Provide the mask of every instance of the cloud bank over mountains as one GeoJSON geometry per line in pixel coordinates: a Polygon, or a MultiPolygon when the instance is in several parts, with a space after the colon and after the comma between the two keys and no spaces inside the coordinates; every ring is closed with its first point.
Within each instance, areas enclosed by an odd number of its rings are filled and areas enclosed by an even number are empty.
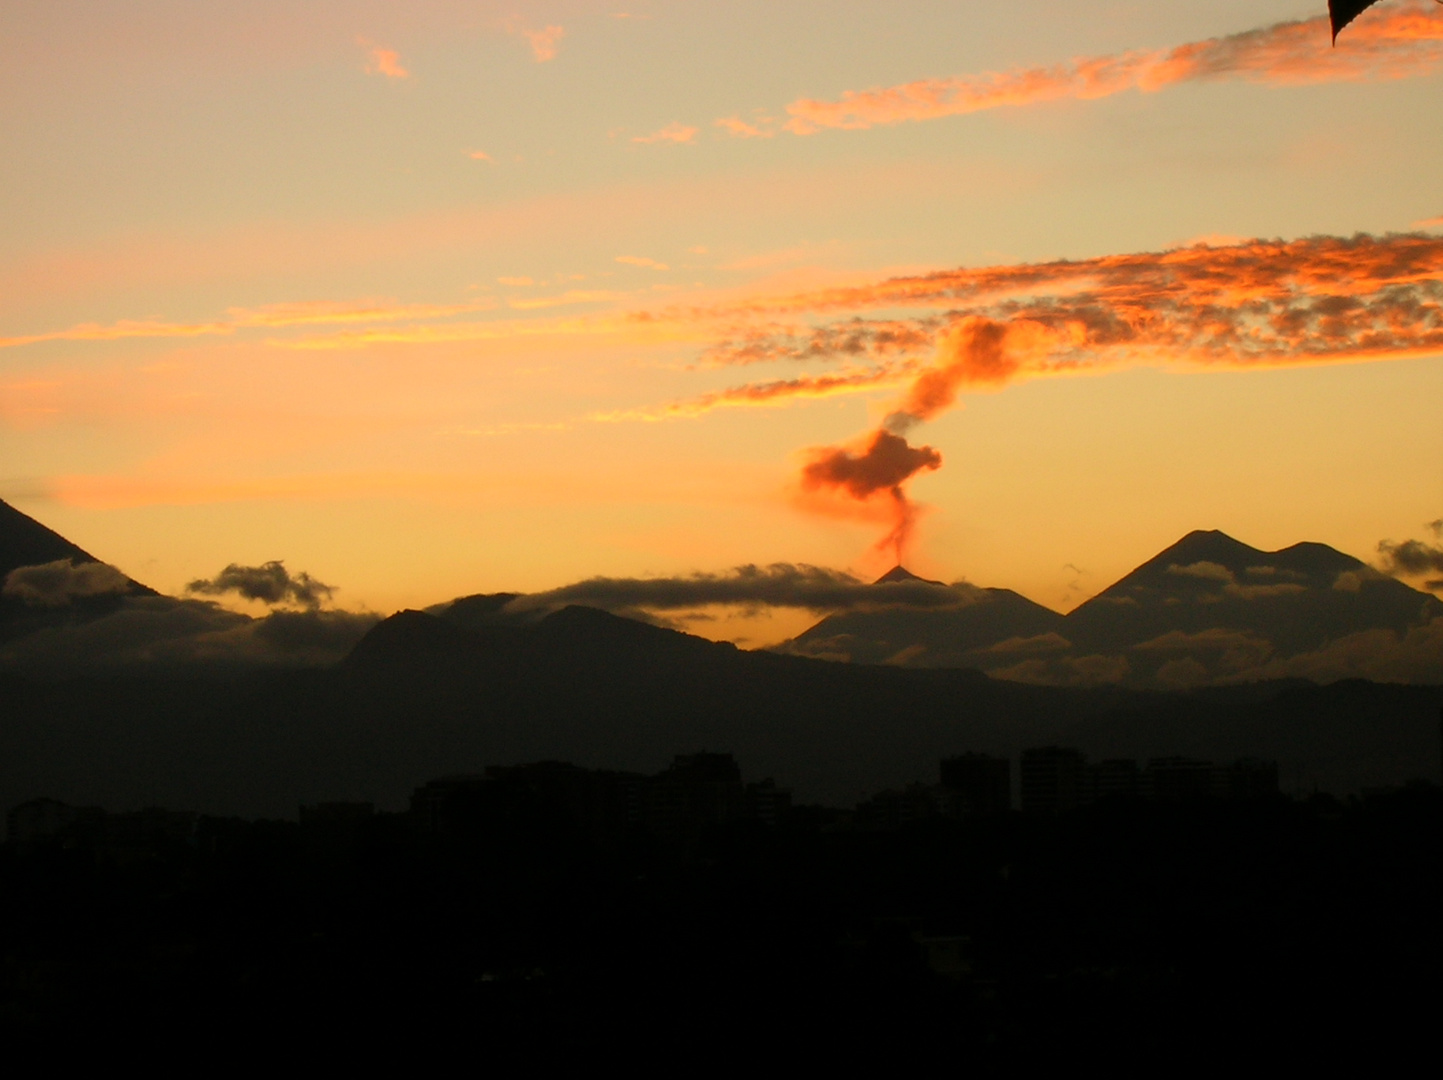
{"type": "MultiPolygon", "coordinates": [[[[1415,683],[1443,683],[1443,601],[1400,581],[1441,572],[1443,546],[1419,540],[1382,541],[1378,567],[1314,542],[1263,552],[1216,531],[1188,535],[1064,616],[1007,589],[923,580],[898,567],[871,583],[846,572],[807,564],[743,565],[724,572],[643,578],[594,577],[540,593],[467,596],[428,610],[461,626],[519,632],[570,606],[590,607],[678,629],[721,608],[754,612],[780,608],[813,612],[821,621],[773,651],[828,660],[928,668],[972,668],[1005,680],[1052,685],[1120,685],[1169,691],[1291,677],[1325,682],[1352,677],[1415,683]]],[[[10,552],[0,588],[0,669],[46,675],[152,670],[322,666],[339,662],[382,618],[376,613],[333,608],[334,587],[276,560],[256,565],[231,563],[213,577],[191,581],[184,599],[158,595],[7,505],[0,523],[0,553],[10,552]],[[259,618],[207,598],[223,595],[267,606],[259,618]],[[63,554],[45,562],[14,565],[20,552],[63,554]]],[[[1428,524],[1435,541],[1443,539],[1443,519],[1428,524]]]]}
{"type": "Polygon", "coordinates": [[[68,559],[16,568],[6,574],[0,597],[10,603],[0,611],[0,668],[50,674],[101,673],[145,667],[188,667],[317,666],[338,662],[380,618],[378,614],[324,608],[334,590],[303,572],[292,577],[278,561],[255,567],[232,564],[214,578],[190,583],[189,592],[217,595],[231,593],[272,606],[272,610],[259,619],[204,600],[137,594],[132,581],[112,565],[68,559]]]}

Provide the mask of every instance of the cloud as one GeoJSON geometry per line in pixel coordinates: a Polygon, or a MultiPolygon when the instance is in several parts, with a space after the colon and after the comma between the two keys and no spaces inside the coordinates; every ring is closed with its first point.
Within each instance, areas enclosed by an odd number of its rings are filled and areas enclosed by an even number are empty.
{"type": "Polygon", "coordinates": [[[954,270],[753,301],[710,313],[713,318],[763,319],[777,312],[951,306],[948,312],[872,321],[855,315],[804,328],[770,323],[732,335],[700,353],[699,362],[711,366],[841,358],[909,356],[931,349],[932,361],[897,408],[896,425],[938,414],[967,388],[998,388],[1014,380],[1144,364],[1239,369],[1425,356],[1443,352],[1443,238],[1412,234],[1247,241],[1222,247],[1204,246],[1078,260],[954,270]]]}
{"type": "Polygon", "coordinates": [[[507,604],[510,612],[543,611],[574,604],[613,610],[676,610],[715,605],[788,607],[820,612],[851,610],[924,609],[953,608],[975,602],[978,591],[967,585],[946,586],[920,581],[866,583],[845,572],[813,566],[782,563],[768,566],[744,565],[725,573],[653,578],[593,578],[549,591],[521,596],[507,604]]]}
{"type": "Polygon", "coordinates": [[[699,358],[704,366],[723,366],[773,362],[818,360],[836,357],[885,356],[932,349],[943,321],[939,316],[918,320],[867,320],[856,318],[804,329],[758,330],[707,348],[699,358]]]}
{"type": "Polygon", "coordinates": [[[633,137],[631,141],[635,143],[650,144],[667,142],[677,144],[686,144],[693,143],[699,132],[698,128],[678,122],[674,122],[658,130],[646,135],[633,137]]]}
{"type": "Polygon", "coordinates": [[[1100,686],[1117,684],[1125,679],[1130,672],[1129,662],[1125,656],[1113,654],[1094,654],[1080,657],[1030,658],[1008,667],[989,670],[988,675],[993,678],[1009,681],[1054,686],[1100,686]]]}
{"type": "Polygon", "coordinates": [[[1362,631],[1333,640],[1316,650],[1287,657],[1276,657],[1263,664],[1221,676],[1217,682],[1247,682],[1286,678],[1305,678],[1322,684],[1349,678],[1366,678],[1374,681],[1435,684],[1443,682],[1443,616],[1401,633],[1381,628],[1362,631]]]}
{"type": "Polygon", "coordinates": [[[648,257],[622,255],[614,258],[617,263],[663,271],[671,269],[668,265],[648,257]]]}
{"type": "Polygon", "coordinates": [[[467,155],[470,159],[489,163],[494,162],[492,156],[485,152],[480,150],[471,150],[467,155]]]}
{"type": "Polygon", "coordinates": [[[122,320],[109,324],[79,323],[66,329],[0,339],[0,349],[53,341],[104,341],[137,338],[162,338],[230,335],[247,328],[278,329],[296,326],[400,322],[442,318],[488,310],[498,303],[488,297],[459,304],[399,304],[383,301],[365,301],[346,303],[327,301],[307,301],[280,303],[251,309],[229,308],[224,318],[208,322],[186,323],[146,320],[122,320]]]}
{"type": "Polygon", "coordinates": [[[1231,570],[1216,563],[1205,561],[1201,561],[1184,566],[1173,564],[1167,568],[1167,573],[1171,575],[1188,577],[1230,584],[1234,582],[1234,576],[1231,570]]]}
{"type": "Polygon", "coordinates": [[[1234,78],[1275,85],[1402,78],[1427,73],[1443,59],[1443,24],[1425,0],[1408,0],[1382,8],[1335,47],[1328,47],[1330,32],[1327,17],[1280,23],[1236,34],[1189,43],[1167,50],[1146,50],[1080,58],[1056,65],[920,80],[888,87],[847,92],[834,100],[801,99],[788,104],[783,129],[807,136],[825,129],[855,130],[962,115],[1005,106],[1024,106],[1067,99],[1092,100],[1131,90],[1151,93],[1179,83],[1234,78]]]}
{"type": "Polygon", "coordinates": [[[410,78],[410,72],[402,66],[397,52],[371,43],[362,39],[358,42],[368,49],[365,71],[369,74],[377,74],[393,80],[410,78]]]}
{"type": "MultiPolygon", "coordinates": [[[[1414,539],[1410,539],[1396,543],[1387,539],[1378,544],[1380,568],[1389,575],[1415,577],[1430,574],[1443,573],[1443,546],[1414,539]]],[[[1443,539],[1443,519],[1429,523],[1428,527],[1436,539],[1443,539]]],[[[1439,583],[1430,579],[1425,586],[1431,590],[1436,590],[1439,583]]]]}
{"type": "Polygon", "coordinates": [[[769,118],[760,119],[755,123],[748,122],[734,115],[715,120],[714,125],[721,128],[733,137],[744,138],[773,138],[778,132],[777,122],[769,118]]]}
{"type": "Polygon", "coordinates": [[[1422,229],[1443,228],[1443,214],[1435,217],[1420,220],[1413,223],[1413,228],[1422,229]]]}
{"type": "Polygon", "coordinates": [[[539,29],[528,29],[517,24],[512,31],[527,39],[535,61],[539,63],[551,61],[556,57],[558,50],[558,42],[565,34],[564,27],[557,25],[552,25],[539,29]]]}
{"type": "Polygon", "coordinates": [[[0,667],[30,673],[70,674],[135,668],[186,667],[320,666],[338,662],[380,618],[376,614],[333,610],[277,611],[259,619],[223,609],[211,602],[158,597],[126,597],[118,609],[95,619],[50,626],[0,645],[0,667]]]}
{"type": "Polygon", "coordinates": [[[131,581],[116,568],[99,562],[75,562],[69,558],[48,563],[16,568],[7,574],[0,594],[19,600],[29,606],[52,608],[67,606],[74,600],[98,596],[123,594],[131,588],[131,581]]]}
{"type": "Polygon", "coordinates": [[[229,565],[213,578],[192,581],[186,587],[187,593],[216,596],[234,592],[243,598],[273,605],[292,603],[313,611],[329,600],[335,589],[302,572],[295,575],[290,574],[281,561],[270,561],[259,566],[229,565]]]}
{"type": "Polygon", "coordinates": [[[1066,651],[1072,649],[1072,642],[1053,631],[1029,637],[1013,637],[998,642],[980,651],[985,654],[1000,656],[1010,656],[1046,654],[1066,651]]]}
{"type": "Polygon", "coordinates": [[[852,369],[819,376],[803,376],[742,385],[671,402],[653,408],[594,414],[590,419],[607,422],[634,420],[650,421],[696,417],[718,408],[784,405],[795,399],[821,398],[870,391],[904,382],[913,369],[912,365],[882,365],[877,367],[852,369]]]}

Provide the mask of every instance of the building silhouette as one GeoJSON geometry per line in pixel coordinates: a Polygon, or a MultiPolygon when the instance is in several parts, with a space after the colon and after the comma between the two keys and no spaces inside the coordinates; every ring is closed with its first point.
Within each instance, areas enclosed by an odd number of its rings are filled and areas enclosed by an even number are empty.
{"type": "Polygon", "coordinates": [[[939,777],[949,816],[965,818],[991,816],[1008,812],[1011,808],[1011,760],[978,753],[967,753],[962,755],[943,759],[940,764],[939,777]]]}
{"type": "Polygon", "coordinates": [[[1084,755],[1076,749],[1050,746],[1023,750],[1020,763],[1020,783],[1021,809],[1028,814],[1052,814],[1074,809],[1088,801],[1087,778],[1084,755]]]}

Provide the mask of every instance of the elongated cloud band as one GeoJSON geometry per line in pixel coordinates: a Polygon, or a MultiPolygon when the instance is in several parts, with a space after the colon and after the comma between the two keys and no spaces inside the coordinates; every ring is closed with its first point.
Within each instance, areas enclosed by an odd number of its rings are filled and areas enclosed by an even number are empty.
{"type": "MultiPolygon", "coordinates": [[[[917,473],[941,467],[940,452],[906,442],[910,429],[950,408],[965,388],[1000,387],[1021,378],[1141,363],[1239,368],[1401,357],[1443,352],[1443,239],[1416,233],[1386,236],[1314,237],[1296,241],[1255,241],[1218,247],[1202,245],[1170,251],[936,273],[775,301],[751,310],[765,316],[779,310],[859,311],[952,305],[943,318],[931,312],[913,320],[845,318],[803,330],[769,327],[706,350],[706,363],[737,364],[865,356],[902,366],[889,358],[931,346],[931,363],[911,366],[914,378],[882,425],[853,443],[812,449],[798,479],[803,492],[885,510],[892,527],[879,545],[901,558],[918,514],[904,487],[917,473]]],[[[664,406],[662,416],[694,415],[723,405],[774,404],[787,394],[809,395],[820,377],[754,383],[664,406]]]]}
{"type": "Polygon", "coordinates": [[[1077,59],[1058,65],[930,79],[862,91],[848,91],[835,100],[801,99],[786,106],[786,119],[748,123],[732,116],[716,123],[737,137],[767,136],[780,129],[804,136],[828,129],[859,129],[961,115],[1006,106],[1022,106],[1065,99],[1091,100],[1131,90],[1152,92],[1180,83],[1228,78],[1275,84],[1298,84],[1330,81],[1403,78],[1431,71],[1443,58],[1443,19],[1429,0],[1405,0],[1400,3],[1380,6],[1360,20],[1335,47],[1330,47],[1331,32],[1327,16],[1287,22],[1161,50],[1143,50],[1077,59]]]}
{"type": "MultiPolygon", "coordinates": [[[[851,315],[814,325],[763,326],[705,349],[700,359],[709,366],[836,359],[877,361],[875,381],[849,376],[853,391],[873,389],[914,371],[918,380],[900,410],[923,419],[951,403],[960,387],[1002,385],[1019,378],[1136,364],[1246,368],[1409,357],[1443,351],[1443,238],[1412,232],[1385,236],[1315,237],[1292,241],[1257,240],[1219,247],[1197,246],[1160,252],[946,271],[758,302],[735,316],[767,316],[776,311],[826,313],[945,308],[910,318],[869,319],[851,315]],[[931,365],[917,362],[930,351],[931,365]]],[[[661,406],[648,416],[692,416],[717,407],[776,403],[785,395],[816,396],[821,378],[768,380],[661,406]]]]}
{"type": "Polygon", "coordinates": [[[145,320],[121,320],[110,324],[85,323],[58,330],[0,339],[0,348],[10,348],[53,341],[107,341],[134,338],[181,338],[229,335],[244,329],[279,329],[298,326],[405,322],[448,317],[492,309],[498,305],[495,299],[485,298],[460,305],[369,303],[344,304],[325,301],[281,303],[253,309],[232,308],[221,318],[207,322],[191,323],[145,320]]]}
{"type": "Polygon", "coordinates": [[[677,610],[713,605],[759,605],[805,609],[813,611],[878,610],[896,607],[925,608],[959,607],[973,601],[980,590],[968,585],[944,586],[919,580],[868,584],[845,572],[809,565],[775,564],[768,566],[745,565],[723,574],[702,574],[662,578],[593,578],[545,592],[523,595],[507,604],[509,612],[544,610],[577,604],[613,610],[677,610]]]}

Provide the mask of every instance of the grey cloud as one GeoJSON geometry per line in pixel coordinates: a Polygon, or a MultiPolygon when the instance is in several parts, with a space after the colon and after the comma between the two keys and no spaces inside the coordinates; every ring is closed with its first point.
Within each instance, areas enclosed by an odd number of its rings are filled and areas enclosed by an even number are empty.
{"type": "Polygon", "coordinates": [[[1398,543],[1386,540],[1379,543],[1380,562],[1384,571],[1391,574],[1414,575],[1443,572],[1443,547],[1416,540],[1411,539],[1398,543]]]}
{"type": "Polygon", "coordinates": [[[877,610],[892,608],[943,608],[964,606],[975,601],[981,592],[966,584],[947,586],[918,581],[888,582],[870,585],[844,572],[814,566],[779,563],[768,566],[744,565],[725,573],[653,578],[593,578],[549,591],[519,597],[506,605],[509,612],[544,610],[575,604],[612,610],[674,610],[713,605],[787,607],[814,611],[877,610]]]}
{"type": "Polygon", "coordinates": [[[1277,678],[1300,677],[1324,684],[1347,678],[1363,678],[1380,682],[1443,683],[1443,616],[1421,626],[1413,627],[1403,634],[1387,629],[1370,629],[1336,639],[1316,650],[1287,657],[1276,657],[1266,663],[1220,677],[1219,682],[1248,682],[1277,678]]]}
{"type": "Polygon", "coordinates": [[[990,677],[1016,682],[1058,686],[1096,686],[1120,683],[1130,674],[1130,664],[1126,657],[1114,654],[1093,654],[1079,657],[1031,658],[1005,668],[987,670],[990,677]]]}
{"type": "Polygon", "coordinates": [[[980,651],[985,654],[1009,656],[1044,654],[1065,651],[1072,647],[1072,643],[1062,636],[1054,632],[1048,632],[1043,634],[1029,637],[1012,637],[996,643],[980,651]]]}
{"type": "Polygon", "coordinates": [[[1235,581],[1233,572],[1219,564],[1205,561],[1201,561],[1184,566],[1173,564],[1167,568],[1167,572],[1171,575],[1188,577],[1231,584],[1235,581]]]}
{"type": "Polygon", "coordinates": [[[53,608],[63,607],[78,599],[126,592],[130,585],[129,579],[114,567],[99,562],[77,563],[69,558],[48,563],[16,568],[5,577],[3,595],[17,599],[30,606],[53,608]]]}
{"type": "Polygon", "coordinates": [[[317,666],[338,662],[380,617],[374,614],[339,611],[278,611],[258,620],[207,601],[148,596],[126,598],[118,609],[97,618],[54,624],[0,645],[0,667],[31,672],[60,674],[153,667],[192,667],[317,666]]]}
{"type": "Polygon", "coordinates": [[[308,609],[316,609],[329,600],[335,589],[302,572],[292,575],[285,568],[282,561],[276,560],[257,566],[230,564],[212,579],[198,579],[185,586],[188,593],[203,595],[222,595],[233,592],[246,599],[260,601],[270,605],[293,603],[308,609]]]}

